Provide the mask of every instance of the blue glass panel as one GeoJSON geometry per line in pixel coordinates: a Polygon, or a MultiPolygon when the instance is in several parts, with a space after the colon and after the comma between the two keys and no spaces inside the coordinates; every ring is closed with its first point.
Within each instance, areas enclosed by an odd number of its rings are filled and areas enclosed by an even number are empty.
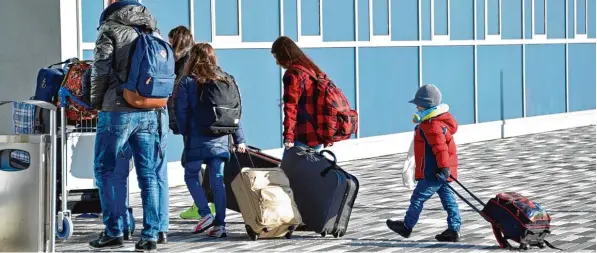
{"type": "Polygon", "coordinates": [[[499,0],[488,0],[487,5],[487,30],[488,28],[487,34],[490,35],[498,35],[499,33],[499,24],[500,20],[499,11],[499,0]]]}
{"type": "Polygon", "coordinates": [[[559,0],[547,0],[547,34],[547,38],[565,38],[566,34],[565,26],[566,22],[566,14],[565,9],[566,11],[565,1],[559,0]]]}
{"type": "Polygon", "coordinates": [[[99,18],[103,10],[103,0],[86,0],[81,2],[81,18],[82,40],[84,42],[95,42],[97,37],[97,29],[99,26],[99,18]]]}
{"type": "Polygon", "coordinates": [[[574,12],[574,8],[576,0],[566,0],[566,1],[568,5],[568,34],[568,38],[574,38],[575,31],[574,24],[575,19],[574,12]]]}
{"type": "Polygon", "coordinates": [[[532,1],[534,0],[523,0],[525,5],[524,7],[525,17],[525,24],[524,22],[525,28],[525,38],[527,39],[531,39],[532,37],[532,1]]]}
{"type": "Polygon", "coordinates": [[[242,41],[247,42],[263,42],[274,41],[280,34],[280,8],[278,0],[243,0],[241,8],[242,14],[242,41]]]}
{"type": "Polygon", "coordinates": [[[323,14],[323,41],[355,41],[355,12],[354,5],[351,0],[350,3],[345,0],[327,0],[323,2],[322,10],[323,14]]]}
{"type": "Polygon", "coordinates": [[[194,36],[196,41],[208,42],[212,41],[211,35],[212,31],[211,16],[211,0],[194,0],[194,36]]]}
{"type": "Polygon", "coordinates": [[[470,40],[474,39],[473,34],[474,33],[473,26],[474,19],[473,4],[473,0],[458,0],[454,1],[450,1],[450,40],[470,40]]]}
{"type": "Polygon", "coordinates": [[[284,14],[283,16],[284,20],[284,35],[287,36],[293,40],[296,41],[298,40],[298,36],[297,15],[297,5],[296,0],[285,0],[284,3],[284,10],[283,8],[284,14]]]}
{"type": "Polygon", "coordinates": [[[301,35],[320,35],[320,29],[319,4],[320,4],[319,0],[301,0],[301,35]]]}
{"type": "Polygon", "coordinates": [[[94,50],[83,50],[82,59],[83,60],[94,60],[94,50]]]}
{"type": "Polygon", "coordinates": [[[392,10],[392,23],[391,30],[392,40],[403,41],[418,41],[418,1],[393,1],[391,6],[392,10]]]}
{"type": "Polygon", "coordinates": [[[597,26],[596,17],[597,5],[597,1],[593,0],[589,0],[588,3],[587,9],[588,13],[587,15],[588,21],[588,37],[591,38],[596,38],[596,24],[597,26]]]}
{"type": "Polygon", "coordinates": [[[578,111],[595,109],[596,101],[596,68],[596,46],[594,42],[590,44],[570,44],[568,49],[569,79],[569,107],[570,111],[578,111]]]}
{"type": "Polygon", "coordinates": [[[501,21],[502,29],[502,39],[522,39],[522,28],[523,24],[522,19],[523,19],[522,12],[522,5],[520,1],[501,1],[502,9],[502,17],[501,21]]]}
{"type": "Polygon", "coordinates": [[[576,0],[577,11],[576,16],[577,23],[576,29],[576,33],[579,34],[585,34],[586,32],[586,4],[585,0],[576,0]]]}
{"type": "Polygon", "coordinates": [[[216,28],[216,35],[226,35],[231,36],[239,34],[238,27],[238,0],[219,0],[215,2],[215,14],[216,18],[215,22],[216,28]]]}
{"type": "Polygon", "coordinates": [[[534,2],[534,20],[535,24],[534,31],[536,35],[546,34],[545,33],[545,1],[547,0],[533,0],[534,2]]]}
{"type": "Polygon", "coordinates": [[[448,35],[448,0],[435,0],[433,8],[434,8],[434,34],[437,35],[448,35]]]}
{"type": "Polygon", "coordinates": [[[358,37],[359,35],[359,41],[368,41],[369,39],[369,35],[370,31],[369,26],[369,4],[368,0],[357,0],[358,2],[358,18],[359,32],[358,37]]]}
{"type": "Polygon", "coordinates": [[[507,46],[478,46],[477,78],[478,118],[479,122],[497,121],[502,119],[501,110],[503,105],[504,115],[504,119],[520,118],[523,114],[523,104],[522,51],[522,46],[518,45],[507,46]],[[500,94],[501,84],[503,84],[503,90],[504,102],[501,101],[500,94]]]}
{"type": "Polygon", "coordinates": [[[260,148],[265,149],[279,148],[281,145],[281,110],[280,105],[281,97],[281,73],[270,53],[270,49],[229,49],[225,50],[217,50],[218,59],[220,64],[225,71],[234,76],[242,92],[243,105],[242,122],[247,143],[260,148]]]}
{"type": "Polygon", "coordinates": [[[476,10],[477,14],[476,21],[477,21],[476,26],[476,39],[479,40],[484,40],[485,38],[485,0],[475,0],[476,2],[476,10]]]}
{"type": "Polygon", "coordinates": [[[431,40],[431,0],[421,0],[421,10],[422,40],[431,40]]]}
{"type": "Polygon", "coordinates": [[[372,6],[373,12],[373,35],[389,35],[389,21],[388,0],[373,0],[372,6]]]}
{"type": "Polygon", "coordinates": [[[551,45],[526,45],[526,102],[527,116],[535,116],[559,113],[565,112],[565,84],[566,80],[565,75],[565,46],[561,44],[555,44],[551,45]]]}
{"type": "Polygon", "coordinates": [[[443,103],[449,104],[452,113],[461,125],[474,123],[474,72],[473,53],[474,51],[472,46],[444,46],[440,47],[423,47],[423,84],[434,84],[439,87],[442,93],[442,97],[443,103]]]}
{"type": "Polygon", "coordinates": [[[188,27],[190,22],[189,1],[187,0],[143,0],[142,3],[149,9],[151,13],[157,20],[158,28],[163,36],[166,37],[170,30],[180,25],[188,27]]]}
{"type": "Polygon", "coordinates": [[[359,73],[360,85],[359,89],[360,103],[359,113],[361,137],[366,137],[411,131],[415,128],[411,120],[413,115],[416,110],[414,105],[407,103],[413,98],[419,84],[418,61],[418,47],[381,47],[377,48],[359,48],[359,73]]]}

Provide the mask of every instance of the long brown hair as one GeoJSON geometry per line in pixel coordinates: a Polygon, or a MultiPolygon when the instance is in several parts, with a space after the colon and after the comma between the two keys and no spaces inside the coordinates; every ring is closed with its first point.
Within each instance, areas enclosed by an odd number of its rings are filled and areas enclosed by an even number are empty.
{"type": "Polygon", "coordinates": [[[190,57],[185,67],[185,75],[194,75],[197,79],[197,84],[202,84],[210,80],[217,80],[227,82],[229,81],[227,77],[220,74],[218,70],[217,60],[216,58],[215,51],[211,45],[207,43],[197,43],[191,48],[190,53],[190,57]]]}
{"type": "Polygon", "coordinates": [[[281,36],[274,42],[271,49],[271,53],[276,57],[278,64],[285,68],[289,68],[291,66],[296,64],[312,70],[317,74],[321,73],[321,70],[290,38],[285,36],[281,36]]]}
{"type": "Polygon", "coordinates": [[[182,52],[189,47],[190,47],[195,43],[192,34],[190,30],[184,26],[178,26],[169,32],[168,36],[172,41],[172,46],[176,60],[180,59],[182,52]]]}

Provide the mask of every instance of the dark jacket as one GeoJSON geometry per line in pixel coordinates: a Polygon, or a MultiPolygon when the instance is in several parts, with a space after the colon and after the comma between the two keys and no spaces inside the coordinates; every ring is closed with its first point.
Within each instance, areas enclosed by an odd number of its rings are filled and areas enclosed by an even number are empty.
{"type": "MultiPolygon", "coordinates": [[[[229,148],[229,136],[224,136],[217,137],[206,135],[204,132],[205,126],[211,124],[209,117],[205,117],[212,111],[212,107],[208,105],[200,103],[198,95],[199,89],[194,77],[190,76],[184,76],[179,83],[178,91],[175,100],[175,111],[177,124],[180,132],[184,137],[184,141],[183,164],[194,161],[201,161],[206,159],[219,157],[226,159],[230,159],[229,148]]],[[[245,142],[242,127],[240,124],[240,128],[232,136],[234,143],[241,144],[245,142]]]]}
{"type": "Polygon", "coordinates": [[[176,121],[175,106],[174,102],[180,79],[183,75],[185,65],[189,57],[189,54],[191,47],[189,47],[180,52],[181,56],[176,60],[175,64],[175,68],[176,80],[172,95],[168,100],[167,106],[169,119],[169,127],[173,132],[175,134],[180,134],[176,121]]]}
{"type": "MultiPolygon", "coordinates": [[[[415,173],[415,180],[437,180],[436,175],[441,168],[449,168],[451,176],[457,179],[457,171],[458,163],[457,148],[452,136],[457,132],[458,124],[449,111],[427,120],[423,120],[415,129],[414,146],[415,164],[416,162],[415,173]]],[[[452,179],[447,180],[452,182],[452,179]]]]}
{"type": "Polygon", "coordinates": [[[91,75],[91,85],[90,98],[92,107],[104,111],[130,111],[147,110],[145,109],[138,109],[131,106],[123,99],[122,92],[120,85],[127,80],[128,76],[130,56],[131,50],[138,35],[133,26],[139,27],[148,31],[156,31],[156,21],[144,6],[131,3],[132,4],[123,4],[116,6],[120,8],[105,9],[110,11],[109,15],[101,14],[105,20],[100,20],[99,34],[96,42],[94,58],[91,75]]]}

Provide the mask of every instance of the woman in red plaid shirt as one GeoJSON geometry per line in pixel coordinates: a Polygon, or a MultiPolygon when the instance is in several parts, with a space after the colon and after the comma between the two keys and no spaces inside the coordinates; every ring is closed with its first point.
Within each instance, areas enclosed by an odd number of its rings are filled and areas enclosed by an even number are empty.
{"type": "Polygon", "coordinates": [[[303,67],[319,76],[325,74],[312,60],[308,58],[302,50],[289,38],[285,36],[281,36],[273,43],[271,52],[277,64],[286,70],[283,78],[284,90],[283,94],[284,114],[284,119],[283,124],[284,128],[283,135],[284,140],[285,154],[286,150],[294,146],[299,146],[310,147],[317,150],[323,149],[324,145],[320,140],[314,128],[314,121],[316,117],[314,112],[315,106],[313,94],[315,84],[313,79],[309,77],[309,75],[299,68],[303,67]]]}

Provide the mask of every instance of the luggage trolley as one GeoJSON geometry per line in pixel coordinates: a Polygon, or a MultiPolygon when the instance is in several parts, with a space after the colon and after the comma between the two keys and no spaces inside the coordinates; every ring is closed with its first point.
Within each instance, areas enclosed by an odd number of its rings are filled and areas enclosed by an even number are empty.
{"type": "MultiPolygon", "coordinates": [[[[81,179],[72,175],[74,155],[75,152],[74,143],[83,141],[94,144],[98,118],[74,121],[67,119],[67,110],[69,102],[73,102],[83,107],[87,110],[91,110],[90,106],[76,97],[65,87],[61,87],[58,93],[60,100],[59,108],[60,113],[58,126],[60,139],[59,142],[60,158],[60,174],[58,187],[60,190],[60,205],[57,216],[58,221],[63,220],[64,222],[58,222],[56,234],[59,239],[67,240],[73,235],[73,226],[71,216],[73,212],[69,209],[68,202],[77,199],[79,200],[96,201],[99,208],[99,192],[95,180],[93,165],[93,160],[89,163],[90,169],[85,168],[86,173],[90,171],[93,176],[81,179]]],[[[125,225],[125,229],[124,233],[126,238],[133,233],[135,228],[135,222],[132,211],[132,208],[128,208],[126,217],[124,219],[125,225]]],[[[80,213],[86,213],[91,209],[98,209],[96,208],[77,208],[73,206],[80,213]]],[[[95,148],[91,145],[87,145],[86,149],[95,148]]],[[[129,170],[133,169],[130,160],[129,165],[129,170]]],[[[85,152],[91,155],[93,158],[93,152],[85,152]]],[[[127,196],[127,207],[129,199],[127,196]]]]}

